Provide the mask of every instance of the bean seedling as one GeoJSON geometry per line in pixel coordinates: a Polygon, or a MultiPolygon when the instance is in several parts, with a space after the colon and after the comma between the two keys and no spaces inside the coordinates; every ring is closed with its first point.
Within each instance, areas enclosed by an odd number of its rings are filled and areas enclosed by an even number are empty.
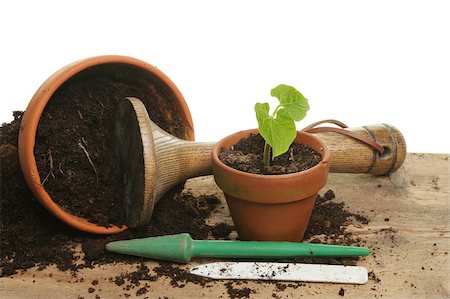
{"type": "Polygon", "coordinates": [[[269,115],[270,107],[268,103],[256,103],[254,107],[258,124],[259,133],[264,138],[265,142],[263,160],[266,166],[270,165],[270,157],[272,152],[272,160],[276,157],[288,151],[289,148],[296,136],[296,129],[295,122],[303,119],[309,109],[308,101],[301,93],[291,86],[281,84],[271,90],[271,96],[275,97],[279,100],[279,104],[275,109],[271,115],[269,115]]]}

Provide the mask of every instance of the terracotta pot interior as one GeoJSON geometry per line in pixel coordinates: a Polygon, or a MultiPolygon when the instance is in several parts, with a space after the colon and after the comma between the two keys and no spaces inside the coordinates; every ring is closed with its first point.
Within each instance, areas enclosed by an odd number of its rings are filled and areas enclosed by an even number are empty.
{"type": "MultiPolygon", "coordinates": [[[[68,79],[51,94],[46,93],[46,90],[52,90],[52,85],[64,79],[57,74],[67,74],[62,70],[55,74],[44,83],[34,97],[27,110],[32,106],[36,109],[39,102],[50,101],[52,96],[62,87],[66,87],[91,78],[104,78],[109,80],[122,82],[134,86],[142,90],[153,88],[165,96],[156,98],[156,105],[143,101],[152,120],[169,133],[182,139],[194,140],[194,134],[190,112],[181,94],[170,80],[157,70],[145,69],[149,66],[138,60],[131,59],[131,63],[138,65],[121,62],[107,62],[107,60],[120,61],[128,61],[123,57],[115,56],[111,58],[101,56],[99,64],[83,69],[68,79]],[[36,98],[39,94],[42,98],[36,98]],[[172,125],[168,124],[170,119],[172,125]]],[[[37,197],[46,208],[56,216],[68,224],[76,228],[87,232],[104,234],[121,232],[125,227],[113,226],[108,228],[89,222],[84,219],[66,212],[54,202],[44,188],[38,185],[46,175],[39,173],[40,179],[33,175],[28,175],[27,181],[37,197]]],[[[30,161],[35,161],[33,150],[27,151],[22,147],[23,159],[29,159],[23,164],[31,167],[31,173],[38,173],[36,164],[30,161]]],[[[25,140],[25,136],[32,137],[37,135],[29,125],[24,125],[28,132],[22,139],[25,140]]],[[[75,68],[81,68],[88,63],[96,64],[96,58],[78,64],[74,63],[75,68]]],[[[30,144],[24,141],[22,145],[30,144]]],[[[32,117],[40,117],[39,114],[32,117]]]]}

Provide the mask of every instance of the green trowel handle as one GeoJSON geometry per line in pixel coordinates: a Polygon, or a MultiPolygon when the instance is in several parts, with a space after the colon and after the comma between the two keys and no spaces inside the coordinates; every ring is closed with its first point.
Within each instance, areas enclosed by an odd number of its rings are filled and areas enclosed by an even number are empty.
{"type": "Polygon", "coordinates": [[[240,258],[278,259],[290,259],[298,257],[312,256],[319,257],[333,257],[356,256],[365,256],[369,254],[370,250],[364,247],[344,246],[315,244],[288,242],[248,241],[213,241],[193,240],[191,248],[191,256],[200,257],[240,258]]]}
{"type": "Polygon", "coordinates": [[[112,242],[106,245],[107,250],[114,252],[151,258],[161,260],[185,263],[189,262],[192,257],[236,258],[280,259],[285,259],[309,256],[324,257],[367,256],[370,252],[369,248],[361,247],[329,245],[286,242],[232,241],[192,240],[189,234],[182,234],[112,242]]]}

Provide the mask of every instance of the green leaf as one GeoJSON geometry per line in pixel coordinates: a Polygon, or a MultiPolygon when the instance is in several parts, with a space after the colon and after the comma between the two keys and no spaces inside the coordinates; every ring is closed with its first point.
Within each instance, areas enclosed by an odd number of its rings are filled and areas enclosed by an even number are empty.
{"type": "Polygon", "coordinates": [[[278,98],[280,102],[281,109],[279,111],[283,110],[291,116],[294,121],[300,121],[305,117],[307,112],[309,108],[308,100],[298,91],[294,87],[282,84],[279,85],[271,90],[271,95],[278,98]]]}
{"type": "Polygon", "coordinates": [[[256,113],[256,117],[259,125],[263,122],[263,120],[270,117],[269,114],[270,107],[268,103],[256,103],[254,108],[256,113]]]}
{"type": "Polygon", "coordinates": [[[272,159],[286,152],[296,136],[296,129],[294,120],[286,112],[280,111],[275,119],[269,115],[270,108],[268,103],[257,103],[255,106],[255,110],[258,123],[258,128],[261,135],[272,148],[272,159]]]}

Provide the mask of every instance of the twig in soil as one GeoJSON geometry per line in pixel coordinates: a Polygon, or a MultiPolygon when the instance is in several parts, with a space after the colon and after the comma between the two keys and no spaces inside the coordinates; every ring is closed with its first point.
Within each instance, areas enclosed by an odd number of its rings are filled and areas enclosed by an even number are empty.
{"type": "Polygon", "coordinates": [[[80,119],[83,120],[84,119],[82,114],[77,108],[77,112],[78,114],[80,119]]]}
{"type": "Polygon", "coordinates": [[[49,157],[48,159],[50,163],[50,168],[48,173],[42,182],[42,184],[43,186],[48,179],[51,174],[52,178],[55,178],[55,176],[53,172],[54,167],[53,164],[53,160],[50,148],[48,151],[48,155],[49,157]]]}
{"type": "Polygon", "coordinates": [[[96,181],[99,182],[97,170],[92,160],[91,159],[89,154],[87,150],[84,145],[80,142],[78,142],[78,146],[83,150],[88,159],[88,160],[92,167],[95,173],[96,177],[96,181]]]}
{"type": "Polygon", "coordinates": [[[290,151],[289,161],[293,161],[294,159],[293,148],[291,148],[290,151]]]}
{"type": "Polygon", "coordinates": [[[64,176],[65,176],[65,174],[63,170],[62,169],[62,163],[63,165],[65,161],[65,157],[58,165],[59,172],[64,176]]]}
{"type": "MultiPolygon", "coordinates": [[[[106,108],[102,102],[96,97],[96,99],[102,107],[106,109],[106,108]]],[[[92,99],[92,95],[90,91],[88,94],[90,99],[92,99]]]]}
{"type": "Polygon", "coordinates": [[[103,103],[99,100],[98,101],[102,107],[106,109],[106,108],[103,103]]]}

